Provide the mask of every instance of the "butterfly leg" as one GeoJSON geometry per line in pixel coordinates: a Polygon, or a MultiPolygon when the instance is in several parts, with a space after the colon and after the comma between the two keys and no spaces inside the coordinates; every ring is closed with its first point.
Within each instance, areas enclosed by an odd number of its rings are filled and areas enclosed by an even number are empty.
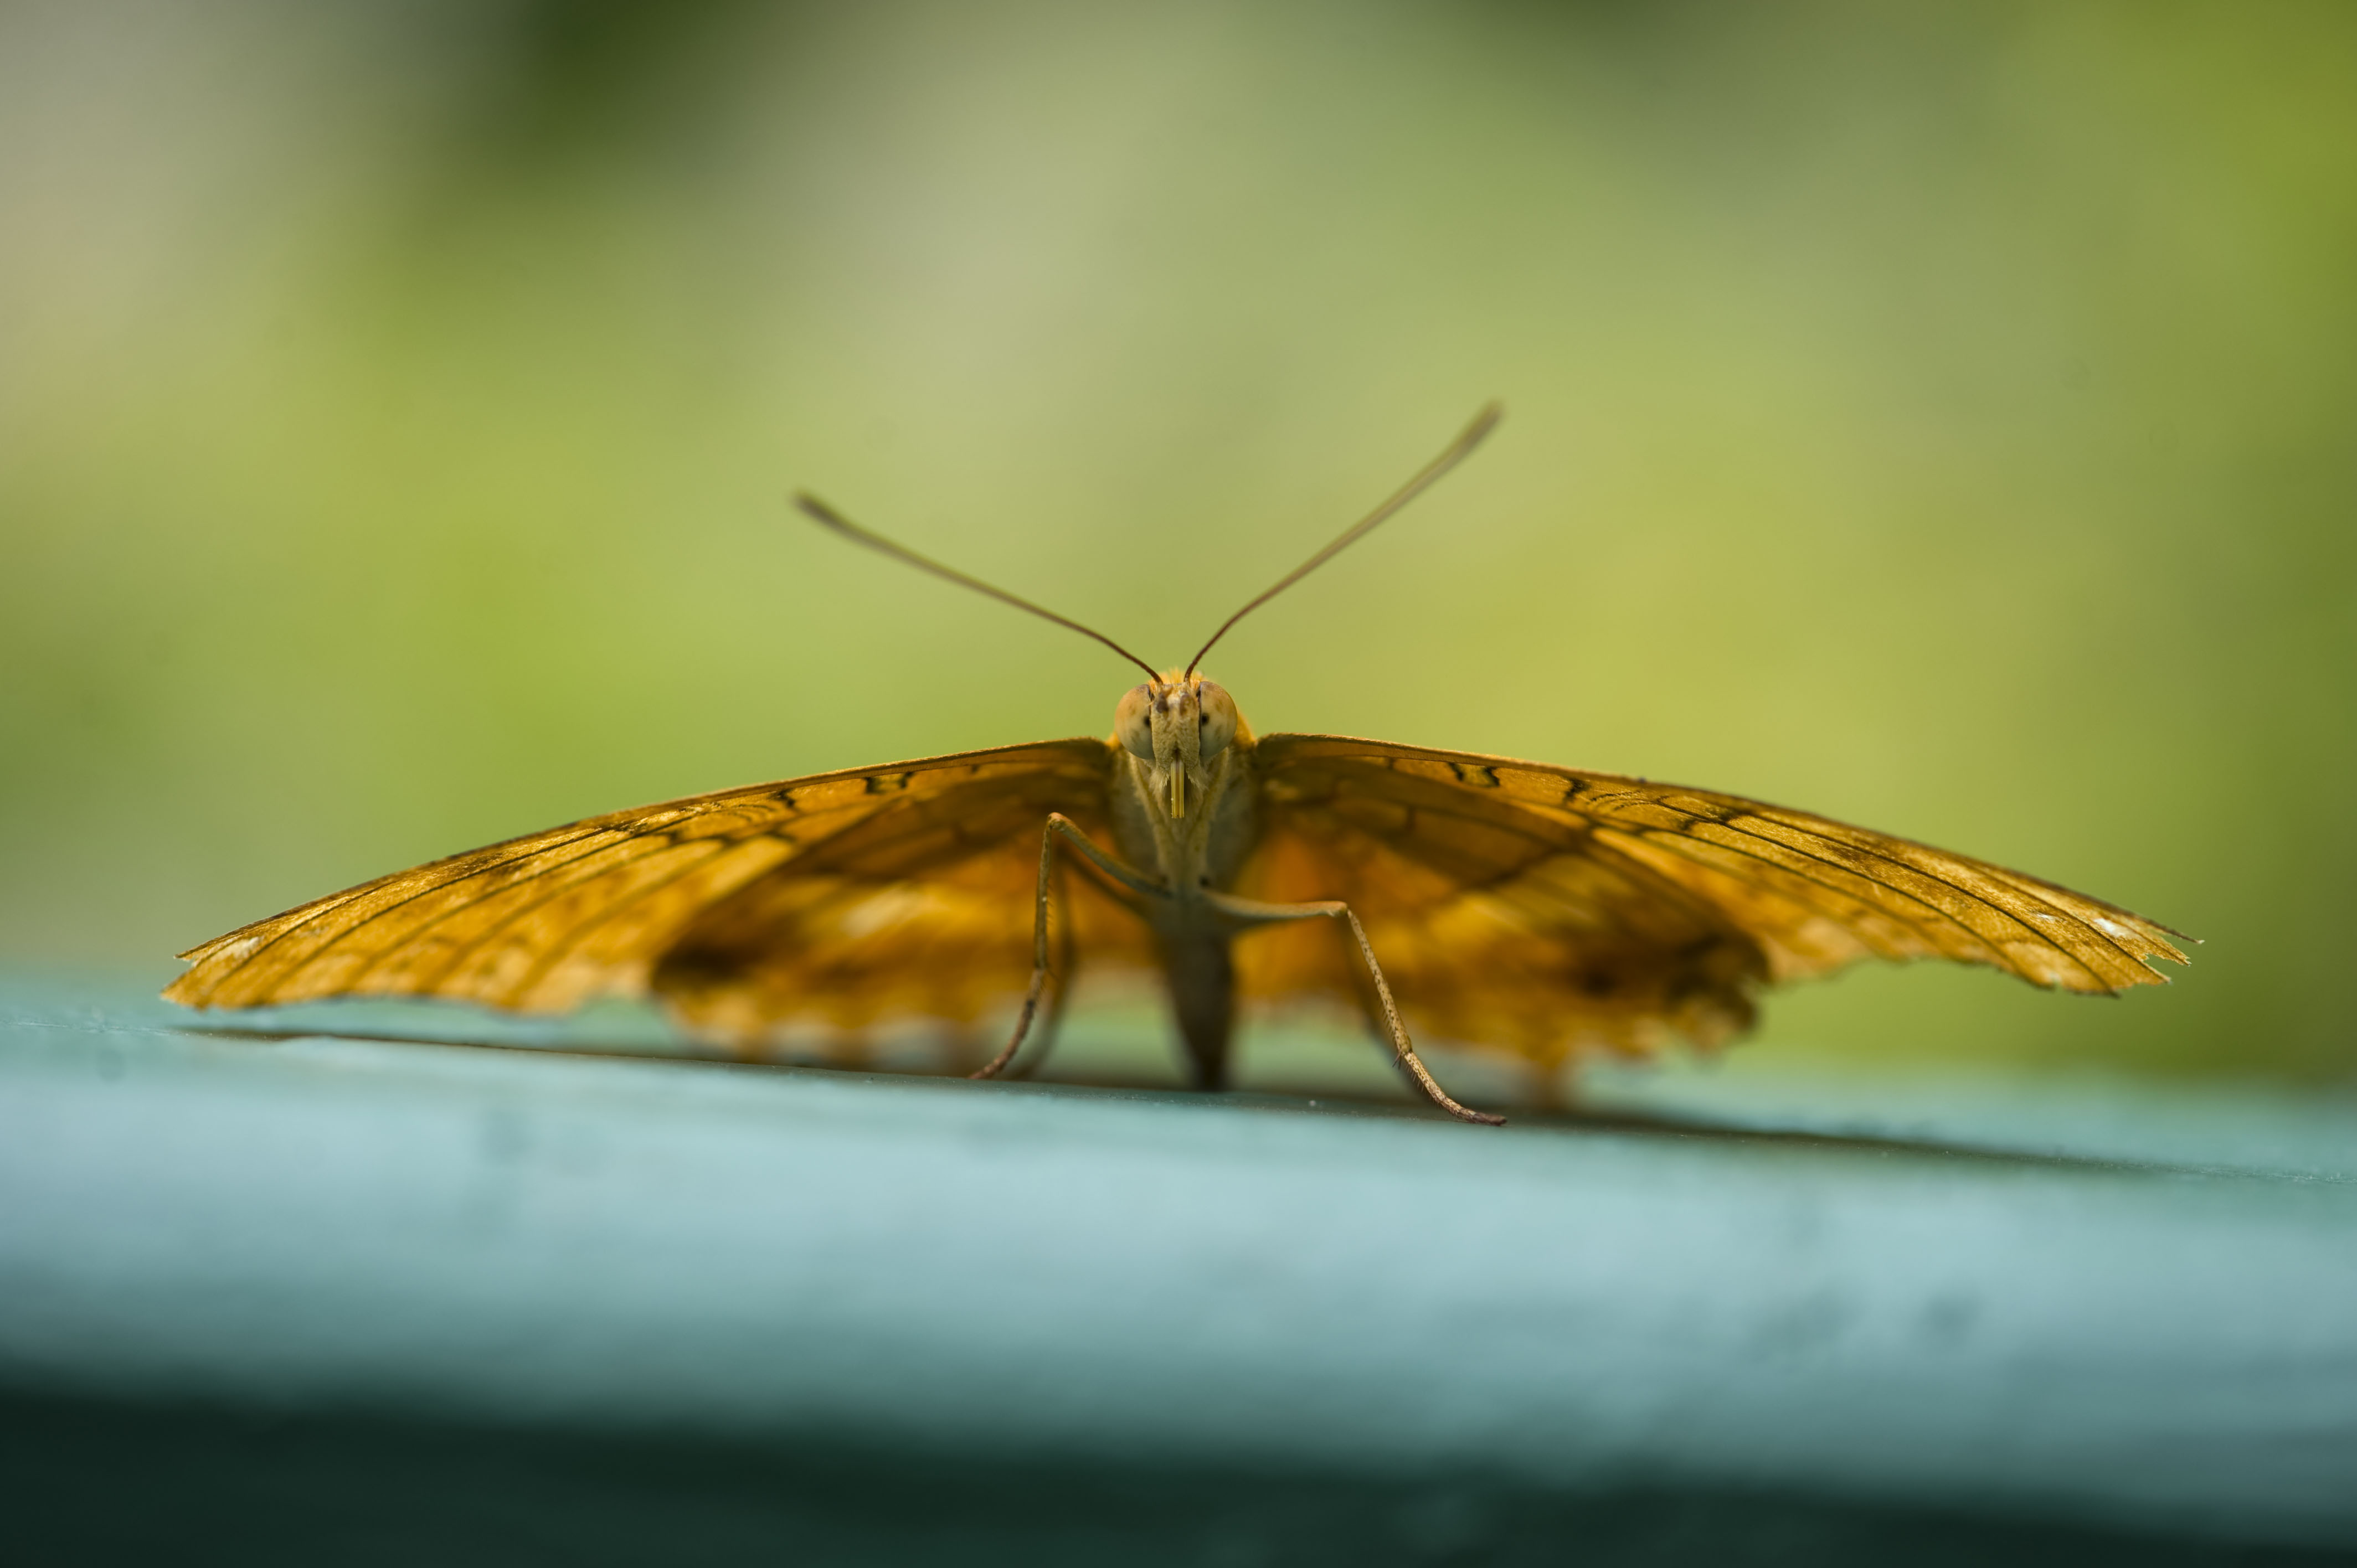
{"type": "Polygon", "coordinates": [[[1202,895],[1215,909],[1243,926],[1253,926],[1320,918],[1335,918],[1346,923],[1372,981],[1398,1066],[1435,1106],[1464,1121],[1489,1125],[1503,1125],[1505,1118],[1467,1108],[1446,1092],[1416,1055],[1363,926],[1347,904],[1340,901],[1321,901],[1295,904],[1269,904],[1207,891],[1202,895]]]}
{"type": "Polygon", "coordinates": [[[1071,996],[1077,957],[1066,867],[1059,864],[1052,897],[1067,913],[1060,929],[1052,976],[1053,990],[1048,993],[1046,1012],[1039,1026],[1040,1044],[1032,1059],[1005,1070],[1005,1077],[1028,1079],[1051,1054],[1059,1039],[1071,996]]]}
{"type": "MultiPolygon", "coordinates": [[[[1056,853],[1060,839],[1079,850],[1084,859],[1111,882],[1116,897],[1136,908],[1146,897],[1168,897],[1163,888],[1103,852],[1065,815],[1051,812],[1044,828],[1035,906],[1034,967],[1028,991],[1010,1039],[996,1058],[968,1076],[975,1079],[999,1076],[1012,1063],[1038,1015],[1050,972],[1049,912],[1057,866],[1056,853]]],[[[1061,989],[1053,1014],[1061,1015],[1061,989]]]]}

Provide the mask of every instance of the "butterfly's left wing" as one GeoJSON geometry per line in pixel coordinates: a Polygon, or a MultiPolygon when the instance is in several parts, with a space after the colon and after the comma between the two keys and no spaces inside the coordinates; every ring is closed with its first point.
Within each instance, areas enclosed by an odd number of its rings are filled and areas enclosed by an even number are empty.
{"type": "MultiPolygon", "coordinates": [[[[1345,898],[1359,911],[1403,1004],[1424,1027],[1453,1040],[1502,1047],[1549,1062],[1587,1043],[1644,1051],[1672,1034],[1714,1043],[1749,1025],[1760,984],[1825,973],[1864,958],[1938,958],[1999,968],[2038,984],[2101,994],[2161,980],[2151,960],[2184,960],[2164,929],[2122,909],[2017,872],[1815,816],[1719,793],[1511,759],[1335,736],[1270,735],[1254,746],[1263,807],[1263,835],[1238,890],[1275,901],[1345,898]]],[[[1309,993],[1347,993],[1355,984],[1334,943],[1297,929],[1254,939],[1239,949],[1246,994],[1275,999],[1309,993]]]]}
{"type": "MultiPolygon", "coordinates": [[[[592,996],[660,993],[694,1025],[740,1040],[789,1015],[852,1026],[902,1013],[963,1022],[1025,987],[1029,976],[1034,887],[1045,817],[1060,811],[1102,837],[1112,752],[1103,739],[1077,738],[918,760],[732,789],[601,816],[393,874],[218,938],[183,955],[193,965],[164,994],[193,1007],[245,1007],[346,995],[434,996],[534,1012],[559,1012],[592,996]]],[[[1138,936],[1085,897],[1074,901],[1084,941],[1118,959],[1138,936]]]]}

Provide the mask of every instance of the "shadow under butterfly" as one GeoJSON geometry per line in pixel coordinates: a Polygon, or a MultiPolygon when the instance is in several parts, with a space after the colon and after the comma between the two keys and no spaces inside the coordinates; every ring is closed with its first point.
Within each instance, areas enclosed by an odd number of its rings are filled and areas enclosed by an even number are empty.
{"type": "Polygon", "coordinates": [[[1712,791],[1520,760],[1335,736],[1252,733],[1229,693],[1199,671],[1204,656],[1238,621],[1392,516],[1467,456],[1500,419],[1493,404],[1396,493],[1222,623],[1185,666],[1161,673],[1106,636],[875,535],[804,494],[800,509],[842,536],[1098,640],[1146,672],[1116,703],[1113,736],[1044,741],[748,786],[599,816],[395,873],[226,934],[180,955],[193,965],[163,995],[196,1008],[246,1008],[343,996],[430,996],[544,1014],[599,997],[655,995],[691,1031],[754,1055],[788,1025],[815,1025],[843,1041],[884,1020],[921,1017],[957,1029],[1020,1000],[1009,1038],[972,1077],[1005,1073],[1038,1025],[1043,1057],[1078,962],[1160,974],[1197,1088],[1224,1088],[1238,1004],[1331,999],[1362,1009],[1410,1081],[1434,1106],[1471,1122],[1501,1122],[1450,1097],[1415,1053],[1415,1034],[1509,1054],[1550,1075],[1581,1051],[1650,1054],[1675,1037],[1715,1047],[1750,1026],[1759,990],[1873,958],[1987,964],[2044,987],[2100,995],[2164,980],[2152,961],[2186,961],[2166,929],[2116,907],[1990,864],[1815,816],[1712,791]]]}

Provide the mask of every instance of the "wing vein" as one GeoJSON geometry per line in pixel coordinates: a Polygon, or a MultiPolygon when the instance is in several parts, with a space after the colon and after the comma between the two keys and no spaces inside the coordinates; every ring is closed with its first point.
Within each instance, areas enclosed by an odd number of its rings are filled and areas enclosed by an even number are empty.
{"type": "MultiPolygon", "coordinates": [[[[533,889],[538,896],[528,897],[467,939],[424,980],[410,989],[425,993],[436,989],[479,950],[553,902],[686,844],[713,844],[721,850],[772,832],[756,829],[740,835],[716,835],[697,839],[663,835],[664,841],[594,868],[587,875],[565,880],[559,874],[607,852],[645,844],[649,834],[619,840],[558,865],[540,869],[500,890],[533,889]]],[[[420,939],[449,919],[479,906],[458,901],[403,935],[396,944],[375,957],[352,978],[355,985],[400,954],[413,950],[420,939]]]]}

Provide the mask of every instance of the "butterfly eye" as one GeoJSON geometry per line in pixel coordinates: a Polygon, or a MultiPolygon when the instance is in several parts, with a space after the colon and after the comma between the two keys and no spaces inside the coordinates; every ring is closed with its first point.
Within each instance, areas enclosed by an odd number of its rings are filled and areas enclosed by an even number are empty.
{"type": "Polygon", "coordinates": [[[1237,725],[1237,712],[1232,698],[1215,683],[1207,681],[1200,683],[1198,694],[1199,728],[1198,754],[1204,758],[1211,757],[1226,748],[1233,740],[1237,725]]]}
{"type": "Polygon", "coordinates": [[[1146,686],[1141,685],[1125,693],[1117,706],[1115,723],[1116,740],[1132,755],[1147,761],[1155,759],[1150,714],[1151,694],[1146,686]]]}

